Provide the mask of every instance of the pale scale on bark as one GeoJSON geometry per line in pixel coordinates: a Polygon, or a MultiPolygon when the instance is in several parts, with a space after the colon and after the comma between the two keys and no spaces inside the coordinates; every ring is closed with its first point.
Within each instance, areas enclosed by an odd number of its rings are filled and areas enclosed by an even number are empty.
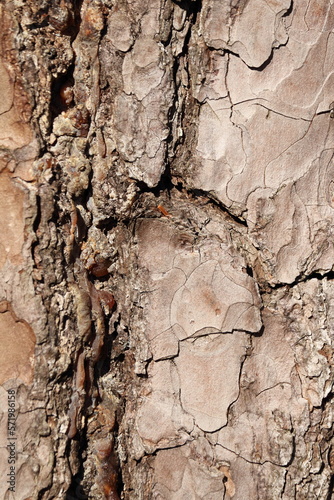
{"type": "MultiPolygon", "coordinates": [[[[87,1],[50,6],[42,2],[7,2],[1,9],[4,31],[1,48],[2,128],[2,205],[8,214],[1,227],[1,300],[7,299],[1,320],[15,322],[38,343],[33,361],[21,342],[6,351],[11,362],[24,355],[27,368],[18,391],[19,449],[17,491],[24,498],[105,498],[144,499],[148,498],[275,499],[331,499],[333,469],[331,390],[333,355],[332,345],[333,259],[332,226],[333,195],[332,126],[333,6],[329,1],[191,1],[187,3],[126,1],[120,3],[87,1]],[[112,315],[109,306],[90,305],[100,293],[115,293],[118,311],[112,315]],[[69,414],[78,408],[78,439],[68,440],[69,414]],[[108,325],[106,360],[96,359],[104,333],[102,323],[108,325]],[[102,280],[90,274],[95,265],[107,270],[102,280]],[[69,404],[82,390],[83,400],[69,408],[69,404]],[[117,449],[123,484],[118,481],[117,449]],[[60,93],[74,97],[61,104],[60,93]],[[85,386],[85,365],[92,383],[85,386]],[[97,389],[101,399],[94,404],[97,389]]],[[[7,393],[0,391],[4,407],[7,393]]]]}

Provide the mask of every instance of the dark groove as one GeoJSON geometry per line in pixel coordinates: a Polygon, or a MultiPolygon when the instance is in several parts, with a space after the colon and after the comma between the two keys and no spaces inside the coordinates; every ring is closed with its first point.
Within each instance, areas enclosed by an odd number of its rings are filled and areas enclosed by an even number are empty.
{"type": "Polygon", "coordinates": [[[330,480],[328,490],[328,495],[326,496],[326,500],[333,500],[334,486],[334,474],[332,474],[330,478],[330,480]]]}
{"type": "Polygon", "coordinates": [[[334,270],[329,271],[329,272],[322,274],[318,271],[315,271],[310,274],[305,276],[306,275],[300,274],[293,282],[289,283],[278,283],[274,285],[272,285],[268,284],[270,290],[276,290],[287,286],[291,288],[301,283],[308,281],[312,279],[317,279],[321,281],[325,278],[328,280],[334,280],[334,270]]]}
{"type": "Polygon", "coordinates": [[[39,246],[40,242],[38,237],[37,234],[38,229],[41,223],[41,198],[39,194],[37,194],[36,197],[36,214],[35,218],[33,222],[33,231],[35,235],[35,238],[31,245],[31,251],[32,259],[34,264],[34,268],[37,268],[36,260],[35,256],[39,246]]]}
{"type": "Polygon", "coordinates": [[[66,72],[66,73],[61,75],[52,82],[51,89],[51,99],[50,103],[51,119],[52,121],[60,114],[68,108],[64,103],[61,97],[61,91],[64,85],[69,85],[74,86],[74,80],[73,75],[75,67],[74,61],[69,67],[66,72]]]}
{"type": "Polygon", "coordinates": [[[198,13],[201,11],[202,7],[202,0],[172,0],[174,3],[187,12],[188,16],[192,15],[194,16],[193,23],[195,23],[197,18],[198,13]]]}
{"type": "Polygon", "coordinates": [[[283,17],[288,17],[292,13],[294,6],[294,0],[291,0],[290,6],[289,7],[286,12],[281,16],[283,17]]]}
{"type": "Polygon", "coordinates": [[[80,468],[77,474],[72,477],[72,481],[70,486],[66,493],[65,500],[88,500],[88,494],[87,496],[83,490],[82,484],[84,477],[84,457],[87,451],[88,446],[88,442],[86,434],[86,428],[81,433],[77,433],[76,437],[72,440],[68,440],[67,447],[68,451],[67,456],[70,456],[71,441],[79,443],[78,444],[77,456],[80,463],[80,468]]]}
{"type": "Polygon", "coordinates": [[[155,197],[159,197],[161,193],[162,192],[167,190],[169,193],[173,188],[175,186],[173,186],[170,175],[169,166],[167,166],[164,173],[162,175],[157,185],[153,187],[149,187],[144,181],[139,181],[135,179],[136,184],[141,193],[150,193],[154,194],[155,197]]]}
{"type": "Polygon", "coordinates": [[[184,187],[182,183],[178,182],[174,187],[181,192],[186,191],[188,195],[192,195],[194,197],[198,197],[207,198],[209,204],[211,204],[217,208],[221,211],[225,213],[234,220],[237,224],[242,225],[247,228],[248,226],[247,221],[237,216],[230,212],[228,208],[221,202],[215,198],[213,194],[209,191],[207,191],[200,189],[192,188],[188,188],[184,187]]]}
{"type": "Polygon", "coordinates": [[[251,277],[253,277],[253,271],[251,267],[247,265],[246,268],[246,273],[251,277]]]}

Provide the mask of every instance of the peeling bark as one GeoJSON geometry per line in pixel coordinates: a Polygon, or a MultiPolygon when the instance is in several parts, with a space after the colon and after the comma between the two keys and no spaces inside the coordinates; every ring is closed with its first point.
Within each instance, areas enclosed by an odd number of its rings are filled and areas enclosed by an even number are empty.
{"type": "Polygon", "coordinates": [[[11,452],[15,460],[15,491],[3,480],[0,491],[3,498],[144,500],[149,499],[260,499],[328,500],[333,497],[333,306],[333,113],[334,4],[327,0],[155,0],[72,0],[4,1],[0,6],[2,30],[0,41],[0,210],[0,247],[1,431],[0,467],[3,478],[9,474],[11,452]],[[14,434],[8,435],[15,414],[14,434]]]}

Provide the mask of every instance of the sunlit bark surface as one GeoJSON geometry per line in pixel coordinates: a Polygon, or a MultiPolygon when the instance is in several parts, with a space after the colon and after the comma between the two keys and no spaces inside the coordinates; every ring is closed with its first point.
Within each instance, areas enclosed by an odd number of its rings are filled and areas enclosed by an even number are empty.
{"type": "Polygon", "coordinates": [[[0,362],[0,464],[1,478],[10,473],[10,452],[15,448],[15,483],[1,481],[0,496],[5,499],[190,500],[332,500],[334,459],[333,439],[334,201],[333,125],[334,121],[334,2],[330,0],[95,0],[4,0],[0,5],[0,362]],[[15,429],[10,438],[8,409],[11,395],[15,394],[15,429]]]}

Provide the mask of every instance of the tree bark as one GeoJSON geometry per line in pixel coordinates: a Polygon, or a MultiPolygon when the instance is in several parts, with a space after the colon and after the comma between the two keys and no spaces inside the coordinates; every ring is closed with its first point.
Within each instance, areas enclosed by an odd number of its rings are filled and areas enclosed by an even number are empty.
{"type": "Polygon", "coordinates": [[[2,97],[0,104],[0,262],[1,416],[0,495],[5,499],[120,499],[331,500],[333,495],[333,373],[334,261],[333,214],[334,202],[333,121],[334,3],[326,0],[123,0],[4,0],[1,4],[0,86],[2,97]]]}

